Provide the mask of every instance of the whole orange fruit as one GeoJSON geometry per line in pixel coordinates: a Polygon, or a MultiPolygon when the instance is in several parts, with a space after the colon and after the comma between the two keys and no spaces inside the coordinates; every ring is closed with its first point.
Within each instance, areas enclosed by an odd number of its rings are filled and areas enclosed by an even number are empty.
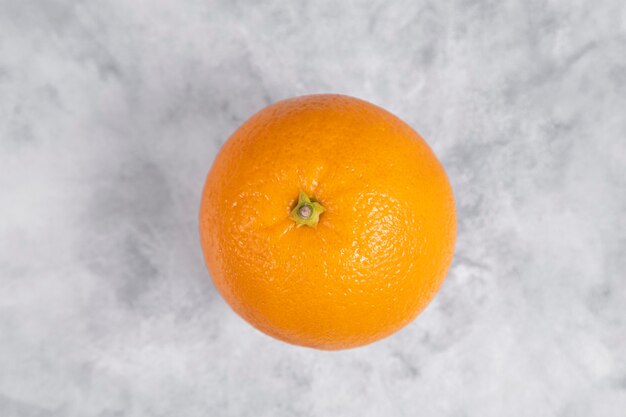
{"type": "Polygon", "coordinates": [[[456,225],[453,195],[444,170],[424,140],[406,124],[390,113],[368,102],[342,95],[312,95],[285,100],[269,106],[252,116],[233,134],[220,151],[208,175],[202,198],[200,217],[201,240],[206,261],[217,289],[236,312],[258,329],[274,337],[294,344],[329,350],[349,348],[367,344],[392,334],[414,319],[426,306],[441,286],[452,259],[456,225]]]}

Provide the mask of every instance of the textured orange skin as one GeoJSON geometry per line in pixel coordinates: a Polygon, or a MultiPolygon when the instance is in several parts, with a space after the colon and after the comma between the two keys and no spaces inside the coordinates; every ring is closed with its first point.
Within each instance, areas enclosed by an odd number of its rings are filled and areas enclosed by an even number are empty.
{"type": "Polygon", "coordinates": [[[394,333],[414,319],[427,305],[441,286],[452,260],[456,230],[455,208],[452,191],[443,168],[422,138],[404,122],[386,111],[368,102],[342,95],[312,95],[285,100],[269,106],[254,115],[233,134],[220,151],[207,178],[200,211],[200,229],[204,255],[216,287],[232,308],[255,327],[269,335],[293,344],[331,350],[350,348],[367,344],[394,333]],[[326,207],[316,228],[296,227],[289,214],[296,202],[300,188],[326,207]]]}

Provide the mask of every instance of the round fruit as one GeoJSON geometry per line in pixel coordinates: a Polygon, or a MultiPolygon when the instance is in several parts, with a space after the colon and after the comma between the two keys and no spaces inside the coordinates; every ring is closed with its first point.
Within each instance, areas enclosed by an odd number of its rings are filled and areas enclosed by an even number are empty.
{"type": "Polygon", "coordinates": [[[200,230],[204,255],[217,289],[236,312],[258,329],[274,337],[293,344],[329,350],[349,348],[367,344],[394,333],[415,318],[426,306],[440,287],[452,260],[456,225],[453,195],[444,170],[424,140],[404,122],[386,111],[368,102],[342,95],[312,95],[285,100],[269,106],[254,115],[233,134],[220,151],[207,178],[200,211],[200,230]]]}

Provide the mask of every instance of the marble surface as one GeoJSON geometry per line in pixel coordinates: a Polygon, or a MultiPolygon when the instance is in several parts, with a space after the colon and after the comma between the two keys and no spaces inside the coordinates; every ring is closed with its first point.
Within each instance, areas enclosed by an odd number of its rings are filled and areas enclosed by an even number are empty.
{"type": "Polygon", "coordinates": [[[290,2],[283,1],[49,0],[0,0],[0,416],[273,416],[626,416],[626,49],[626,3],[622,0],[600,1],[564,0],[340,1],[290,2]],[[315,92],[339,92],[367,99],[396,113],[423,134],[447,168],[458,201],[459,233],[455,262],[439,295],[419,319],[389,339],[360,349],[331,353],[289,346],[262,335],[231,312],[212,285],[200,252],[196,218],[202,182],[218,150],[232,131],[255,111],[278,99],[315,92]]]}

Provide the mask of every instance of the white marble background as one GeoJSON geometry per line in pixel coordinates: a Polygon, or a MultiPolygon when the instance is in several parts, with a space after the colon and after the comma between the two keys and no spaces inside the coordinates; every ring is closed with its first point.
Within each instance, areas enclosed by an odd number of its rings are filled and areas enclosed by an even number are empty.
{"type": "Polygon", "coordinates": [[[273,416],[568,416],[626,416],[626,4],[623,0],[281,1],[135,0],[0,0],[0,417],[273,416]],[[232,131],[253,112],[278,99],[314,92],[340,92],[367,99],[397,113],[425,136],[448,170],[458,203],[459,233],[455,263],[438,297],[418,320],[393,337],[364,348],[332,353],[289,346],[262,335],[232,313],[213,288],[200,253],[196,219],[202,183],[218,149],[232,131]]]}

